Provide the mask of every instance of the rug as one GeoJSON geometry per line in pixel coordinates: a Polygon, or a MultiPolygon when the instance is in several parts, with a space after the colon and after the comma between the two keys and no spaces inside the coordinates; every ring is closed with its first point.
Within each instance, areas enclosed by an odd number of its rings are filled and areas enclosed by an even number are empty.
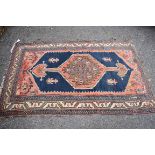
{"type": "Polygon", "coordinates": [[[127,114],[140,113],[155,112],[155,101],[148,85],[148,83],[144,77],[141,67],[135,53],[135,49],[133,44],[128,42],[80,42],[56,43],[34,43],[28,44],[16,43],[11,51],[12,53],[9,68],[6,74],[1,95],[0,114],[1,116],[14,115],[42,114],[127,114]]]}

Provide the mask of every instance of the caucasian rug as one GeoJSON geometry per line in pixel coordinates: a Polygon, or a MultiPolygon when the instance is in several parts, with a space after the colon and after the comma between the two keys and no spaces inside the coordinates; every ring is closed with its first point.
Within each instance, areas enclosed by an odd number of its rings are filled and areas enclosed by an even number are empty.
{"type": "Polygon", "coordinates": [[[46,114],[98,114],[125,114],[140,113],[155,112],[155,101],[148,85],[148,83],[145,79],[140,65],[135,54],[134,46],[130,43],[126,42],[70,42],[68,43],[44,43],[36,44],[38,43],[26,44],[16,43],[13,49],[9,67],[6,74],[1,95],[0,112],[0,116],[11,115],[46,114]]]}

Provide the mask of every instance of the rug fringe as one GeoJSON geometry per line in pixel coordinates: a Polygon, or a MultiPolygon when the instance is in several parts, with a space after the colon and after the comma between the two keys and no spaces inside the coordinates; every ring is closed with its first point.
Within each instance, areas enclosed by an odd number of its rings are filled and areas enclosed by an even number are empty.
{"type": "Polygon", "coordinates": [[[17,43],[20,42],[20,39],[17,39],[16,43],[15,41],[10,51],[12,53],[13,50],[17,43]]]}
{"type": "Polygon", "coordinates": [[[3,75],[2,80],[0,87],[0,94],[1,94],[4,83],[5,75],[4,77],[3,75]]]}
{"type": "MultiPolygon", "coordinates": [[[[2,77],[2,81],[0,85],[0,95],[1,95],[4,84],[5,76],[6,78],[6,73],[8,69],[7,70],[8,66],[4,71],[4,76],[2,77]]],[[[20,43],[20,39],[17,39],[17,41],[13,43],[13,45],[10,51],[10,53],[12,53],[14,48],[19,41],[20,43]]],[[[9,67],[10,59],[9,61],[8,65],[9,67]]],[[[10,57],[11,59],[11,56],[10,57]]]]}

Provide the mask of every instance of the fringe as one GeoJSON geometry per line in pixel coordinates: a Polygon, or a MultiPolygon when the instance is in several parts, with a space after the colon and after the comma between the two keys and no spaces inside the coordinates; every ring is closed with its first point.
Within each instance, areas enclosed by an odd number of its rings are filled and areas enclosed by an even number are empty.
{"type": "MultiPolygon", "coordinates": [[[[0,97],[1,95],[4,84],[4,82],[6,75],[7,69],[5,69],[4,76],[2,77],[2,81],[0,85],[0,97]]],[[[13,50],[18,42],[20,42],[20,39],[17,39],[16,43],[15,41],[10,51],[11,54],[13,51],[13,50]]],[[[10,57],[11,59],[11,56],[10,57]]],[[[9,61],[9,63],[10,63],[10,62],[9,61]]]]}
{"type": "Polygon", "coordinates": [[[19,38],[13,45],[10,52],[12,53],[13,50],[17,43],[21,41],[20,40],[19,38]]]}

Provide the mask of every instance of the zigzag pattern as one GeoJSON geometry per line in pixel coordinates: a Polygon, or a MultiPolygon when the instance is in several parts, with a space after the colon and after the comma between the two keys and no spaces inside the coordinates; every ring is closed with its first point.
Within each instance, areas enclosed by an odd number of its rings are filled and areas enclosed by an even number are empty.
{"type": "Polygon", "coordinates": [[[11,105],[8,110],[23,110],[28,109],[26,110],[33,109],[62,109],[60,110],[67,109],[98,109],[102,110],[107,109],[128,109],[143,108],[147,108],[154,107],[155,105],[155,100],[151,100],[147,101],[132,101],[118,102],[114,102],[106,101],[108,102],[102,101],[85,101],[81,102],[73,101],[49,101],[51,102],[43,101],[42,102],[36,101],[31,101],[21,102],[14,104],[11,105]]]}

